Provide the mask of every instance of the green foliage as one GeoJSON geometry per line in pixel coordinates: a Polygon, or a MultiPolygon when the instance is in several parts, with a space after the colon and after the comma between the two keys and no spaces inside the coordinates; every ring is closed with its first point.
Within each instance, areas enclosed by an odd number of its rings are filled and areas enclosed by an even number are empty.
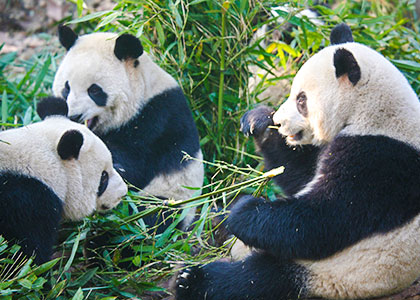
{"type": "MultiPolygon", "coordinates": [[[[175,263],[195,264],[217,259],[226,254],[231,244],[220,245],[216,242],[214,232],[218,226],[211,221],[216,218],[222,219],[228,205],[240,192],[263,194],[272,200],[279,191],[263,177],[261,159],[254,155],[253,143],[239,132],[239,120],[243,113],[262,101],[258,96],[267,86],[283,79],[290,81],[298,68],[315,52],[328,45],[328,35],[335,24],[344,21],[351,25],[356,40],[377,50],[393,62],[407,77],[416,92],[420,95],[420,24],[413,21],[414,1],[342,1],[330,8],[317,6],[325,25],[315,25],[306,17],[301,18],[292,13],[277,12],[288,21],[297,26],[292,32],[291,44],[270,40],[267,50],[257,45],[273,33],[275,28],[255,42],[251,37],[264,24],[276,24],[276,18],[265,13],[271,5],[280,5],[290,1],[227,1],[203,0],[182,1],[120,0],[113,10],[90,13],[83,7],[83,1],[73,0],[79,15],[79,19],[67,20],[77,32],[108,31],[132,33],[141,39],[145,49],[154,57],[156,62],[178,80],[187,97],[199,130],[206,163],[206,177],[203,195],[189,200],[185,207],[199,207],[199,217],[190,231],[186,233],[173,227],[185,217],[186,211],[179,208],[179,203],[163,203],[158,199],[141,197],[131,192],[119,207],[107,215],[94,215],[77,224],[70,223],[64,224],[60,233],[60,243],[55,252],[64,258],[36,268],[29,259],[21,264],[19,274],[11,273],[6,268],[22,258],[16,258],[17,248],[5,246],[5,241],[0,240],[0,254],[9,253],[0,262],[0,299],[33,299],[103,299],[128,298],[162,290],[157,284],[173,275],[175,263]],[[274,67],[285,70],[285,76],[269,79],[252,91],[248,89],[249,67],[252,63],[265,70],[274,67]],[[175,220],[175,224],[159,235],[155,227],[147,228],[141,218],[152,213],[162,214],[162,208],[168,209],[164,217],[175,220]],[[106,245],[93,251],[94,262],[83,256],[83,246],[104,233],[110,236],[106,245]],[[146,210],[137,210],[140,202],[146,210]],[[128,264],[131,269],[123,267],[128,264]]],[[[34,113],[37,99],[50,94],[54,74],[64,50],[47,49],[27,61],[20,61],[16,53],[0,54],[0,91],[2,124],[9,125],[26,124],[40,120],[34,113]]],[[[289,4],[301,11],[306,0],[293,1],[289,4]]],[[[283,94],[273,106],[277,106],[287,95],[283,94]]],[[[53,49],[59,49],[56,42],[53,49]]]]}
{"type": "MultiPolygon", "coordinates": [[[[206,159],[210,160],[219,159],[237,164],[250,161],[243,155],[243,151],[252,153],[252,147],[240,134],[238,121],[241,115],[257,102],[258,90],[253,93],[247,89],[249,73],[247,65],[256,64],[263,68],[269,66],[286,67],[286,61],[292,61],[287,74],[293,74],[310,55],[328,44],[329,32],[336,23],[344,21],[351,25],[356,40],[379,51],[394,62],[407,76],[417,93],[420,93],[420,84],[418,75],[420,56],[419,52],[418,23],[413,25],[412,18],[414,1],[399,1],[394,4],[383,1],[362,1],[342,2],[334,10],[323,6],[316,6],[322,13],[323,26],[315,26],[307,17],[299,18],[292,13],[278,11],[279,15],[298,27],[293,30],[293,41],[289,47],[283,43],[277,43],[278,52],[270,53],[250,42],[254,32],[264,24],[273,24],[273,19],[262,18],[260,14],[272,5],[281,5],[290,1],[221,1],[207,0],[185,1],[127,1],[121,0],[112,11],[91,14],[72,21],[82,26],[88,21],[96,25],[95,31],[107,31],[128,32],[140,37],[147,51],[152,54],[160,65],[178,80],[189,100],[198,126],[206,159]]],[[[305,1],[295,1],[289,4],[299,10],[304,8],[305,1]]],[[[287,95],[278,95],[283,99],[287,95]]]]}
{"type": "Polygon", "coordinates": [[[37,100],[51,94],[51,88],[57,63],[57,56],[52,54],[51,49],[46,49],[42,52],[26,61],[19,60],[16,52],[13,52],[0,55],[0,84],[1,106],[1,123],[7,125],[12,125],[21,124],[26,125],[34,121],[39,120],[35,112],[37,100]]]}
{"type": "Polygon", "coordinates": [[[9,247],[8,243],[0,235],[0,299],[19,299],[23,298],[28,299],[40,299],[47,295],[46,299],[54,299],[54,296],[45,294],[45,291],[48,287],[48,271],[54,267],[59,262],[60,258],[54,259],[39,266],[32,264],[33,260],[22,256],[19,251],[19,246],[15,245],[9,247]]]}

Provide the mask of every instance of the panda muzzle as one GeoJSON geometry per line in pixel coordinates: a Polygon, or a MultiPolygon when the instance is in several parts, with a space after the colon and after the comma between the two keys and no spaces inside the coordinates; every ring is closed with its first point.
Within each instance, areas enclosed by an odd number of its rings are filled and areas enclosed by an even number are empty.
{"type": "Polygon", "coordinates": [[[69,116],[70,120],[75,122],[80,123],[82,122],[82,115],[80,114],[76,115],[69,116]]]}
{"type": "Polygon", "coordinates": [[[302,130],[298,132],[297,133],[292,135],[289,135],[287,136],[295,141],[298,141],[302,139],[303,137],[303,130],[302,130]]]}
{"type": "Polygon", "coordinates": [[[92,130],[96,125],[98,121],[98,117],[93,117],[95,118],[89,119],[87,120],[86,124],[88,128],[92,130]]]}
{"type": "Polygon", "coordinates": [[[80,114],[76,115],[73,115],[69,117],[70,119],[71,120],[78,123],[85,123],[85,124],[88,128],[92,130],[96,125],[98,121],[98,117],[97,116],[92,118],[85,121],[83,119],[82,115],[80,114]]]}

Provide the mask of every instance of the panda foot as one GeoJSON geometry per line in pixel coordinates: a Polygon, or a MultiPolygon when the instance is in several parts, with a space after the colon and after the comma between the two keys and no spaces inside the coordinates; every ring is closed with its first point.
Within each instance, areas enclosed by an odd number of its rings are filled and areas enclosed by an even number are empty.
{"type": "Polygon", "coordinates": [[[176,292],[176,299],[181,300],[198,300],[203,298],[202,294],[200,291],[199,287],[204,281],[204,277],[203,270],[199,267],[194,267],[190,268],[187,268],[179,272],[179,274],[177,275],[175,288],[176,292]]]}
{"type": "Polygon", "coordinates": [[[177,277],[176,284],[177,282],[177,287],[181,289],[187,289],[189,288],[189,284],[188,277],[192,276],[191,275],[191,269],[189,268],[186,269],[181,271],[180,272],[177,277]]]}
{"type": "Polygon", "coordinates": [[[264,133],[268,126],[273,125],[272,117],[275,111],[271,108],[266,106],[259,106],[254,109],[247,112],[243,115],[240,122],[241,124],[240,130],[247,136],[258,136],[264,133]]]}

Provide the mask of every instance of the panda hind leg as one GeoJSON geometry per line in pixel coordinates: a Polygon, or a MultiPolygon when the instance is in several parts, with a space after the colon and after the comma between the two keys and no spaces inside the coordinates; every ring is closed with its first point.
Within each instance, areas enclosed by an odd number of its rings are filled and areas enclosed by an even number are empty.
{"type": "Polygon", "coordinates": [[[176,299],[181,300],[246,300],[244,299],[257,300],[298,299],[304,297],[306,293],[305,285],[306,281],[306,271],[303,267],[292,262],[281,263],[275,258],[264,253],[253,253],[252,255],[241,261],[231,263],[218,261],[204,266],[194,267],[188,268],[178,274],[175,287],[176,299]]]}

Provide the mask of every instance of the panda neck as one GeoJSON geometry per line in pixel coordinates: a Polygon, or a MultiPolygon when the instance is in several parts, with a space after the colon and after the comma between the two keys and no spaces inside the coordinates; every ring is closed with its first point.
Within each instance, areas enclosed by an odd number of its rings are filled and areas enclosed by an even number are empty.
{"type": "Polygon", "coordinates": [[[120,96],[117,100],[118,105],[117,109],[110,110],[108,114],[104,115],[99,121],[94,131],[97,135],[104,135],[112,131],[117,130],[138,115],[151,100],[155,96],[179,86],[175,80],[148,57],[146,52],[138,58],[139,63],[134,68],[132,59],[125,61],[126,67],[125,67],[129,80],[129,91],[125,94],[120,96]]]}
{"type": "Polygon", "coordinates": [[[409,99],[402,99],[394,98],[393,101],[388,102],[381,106],[371,107],[372,109],[366,109],[366,106],[360,105],[361,109],[358,111],[356,110],[353,115],[348,121],[348,125],[342,131],[343,134],[350,135],[383,135],[407,143],[420,150],[420,104],[418,99],[416,96],[409,99]]]}
{"type": "Polygon", "coordinates": [[[168,90],[178,86],[178,85],[174,78],[152,61],[148,55],[145,53],[139,58],[139,64],[136,74],[143,83],[144,92],[143,93],[143,97],[144,105],[150,99],[166,90],[168,90]]]}

